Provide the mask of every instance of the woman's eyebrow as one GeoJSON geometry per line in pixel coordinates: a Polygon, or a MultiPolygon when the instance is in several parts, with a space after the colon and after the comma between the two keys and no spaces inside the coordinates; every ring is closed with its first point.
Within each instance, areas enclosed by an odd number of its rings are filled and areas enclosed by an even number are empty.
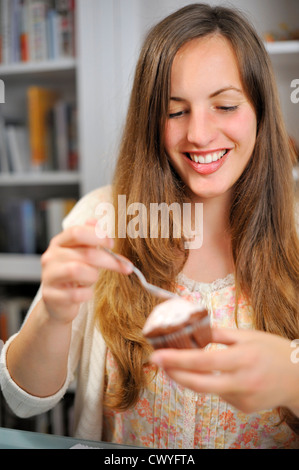
{"type": "MultiPolygon", "coordinates": [[[[232,86],[227,86],[216,91],[209,95],[209,98],[212,98],[217,96],[228,91],[234,91],[240,94],[243,94],[243,91],[240,89],[236,87],[232,86]]],[[[171,101],[182,102],[189,101],[181,97],[172,96],[170,99],[171,101]]]]}
{"type": "Polygon", "coordinates": [[[179,97],[170,97],[170,100],[179,102],[184,101],[188,101],[184,99],[179,97]]]}
{"type": "Polygon", "coordinates": [[[232,86],[228,86],[220,89],[214,92],[210,95],[210,98],[212,98],[219,95],[220,94],[229,91],[234,91],[238,93],[243,94],[243,91],[240,89],[236,87],[232,86]]]}

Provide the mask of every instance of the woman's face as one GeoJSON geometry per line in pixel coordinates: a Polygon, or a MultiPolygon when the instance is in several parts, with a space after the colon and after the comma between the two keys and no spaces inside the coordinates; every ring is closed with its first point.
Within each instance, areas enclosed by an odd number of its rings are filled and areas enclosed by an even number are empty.
{"type": "Polygon", "coordinates": [[[189,188],[195,199],[202,199],[220,196],[228,193],[245,168],[252,154],[256,139],[256,129],[257,125],[255,111],[244,92],[235,56],[230,43],[223,37],[218,35],[192,40],[179,50],[173,62],[171,77],[171,87],[169,107],[165,130],[165,148],[173,166],[184,182],[189,188]]]}

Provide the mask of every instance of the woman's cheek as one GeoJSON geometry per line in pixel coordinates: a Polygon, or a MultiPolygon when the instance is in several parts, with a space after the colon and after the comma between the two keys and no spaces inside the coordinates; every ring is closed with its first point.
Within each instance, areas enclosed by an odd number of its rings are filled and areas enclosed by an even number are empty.
{"type": "Polygon", "coordinates": [[[256,119],[255,114],[251,108],[247,109],[241,110],[228,123],[227,130],[231,139],[236,142],[240,146],[245,145],[253,150],[256,138],[257,123],[256,119]]]}

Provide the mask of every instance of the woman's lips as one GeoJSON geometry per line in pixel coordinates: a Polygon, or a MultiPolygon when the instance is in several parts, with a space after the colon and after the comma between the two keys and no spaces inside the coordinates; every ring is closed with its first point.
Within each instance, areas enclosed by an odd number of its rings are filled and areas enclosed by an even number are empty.
{"type": "Polygon", "coordinates": [[[183,157],[188,164],[190,165],[193,170],[200,174],[206,175],[211,174],[215,172],[224,164],[228,157],[230,153],[231,149],[228,149],[226,153],[218,160],[214,162],[208,163],[198,163],[193,161],[185,154],[183,154],[183,157]]]}

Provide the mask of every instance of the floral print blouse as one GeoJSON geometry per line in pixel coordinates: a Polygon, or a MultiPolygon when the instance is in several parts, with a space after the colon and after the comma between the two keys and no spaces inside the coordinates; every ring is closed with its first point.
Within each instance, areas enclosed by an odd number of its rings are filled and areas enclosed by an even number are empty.
{"type": "MultiPolygon", "coordinates": [[[[154,448],[183,449],[250,449],[299,448],[299,437],[284,423],[280,423],[278,411],[272,409],[250,414],[245,414],[222,400],[218,395],[195,393],[173,382],[163,371],[159,370],[142,395],[134,408],[121,413],[116,413],[104,407],[104,417],[103,440],[130,445],[154,448]]],[[[209,311],[211,324],[219,327],[236,328],[234,312],[235,304],[235,293],[234,278],[232,274],[223,279],[210,284],[200,283],[189,279],[183,274],[179,274],[177,289],[179,294],[194,302],[204,301],[209,311]]],[[[252,328],[252,310],[244,298],[240,298],[238,308],[238,322],[240,328],[252,328]]],[[[107,377],[106,392],[111,390],[116,379],[115,363],[112,354],[108,351],[106,363],[106,373],[107,377]]],[[[145,364],[145,373],[150,374],[155,366],[145,364]]],[[[211,344],[206,348],[220,348],[226,346],[211,344]]]]}

